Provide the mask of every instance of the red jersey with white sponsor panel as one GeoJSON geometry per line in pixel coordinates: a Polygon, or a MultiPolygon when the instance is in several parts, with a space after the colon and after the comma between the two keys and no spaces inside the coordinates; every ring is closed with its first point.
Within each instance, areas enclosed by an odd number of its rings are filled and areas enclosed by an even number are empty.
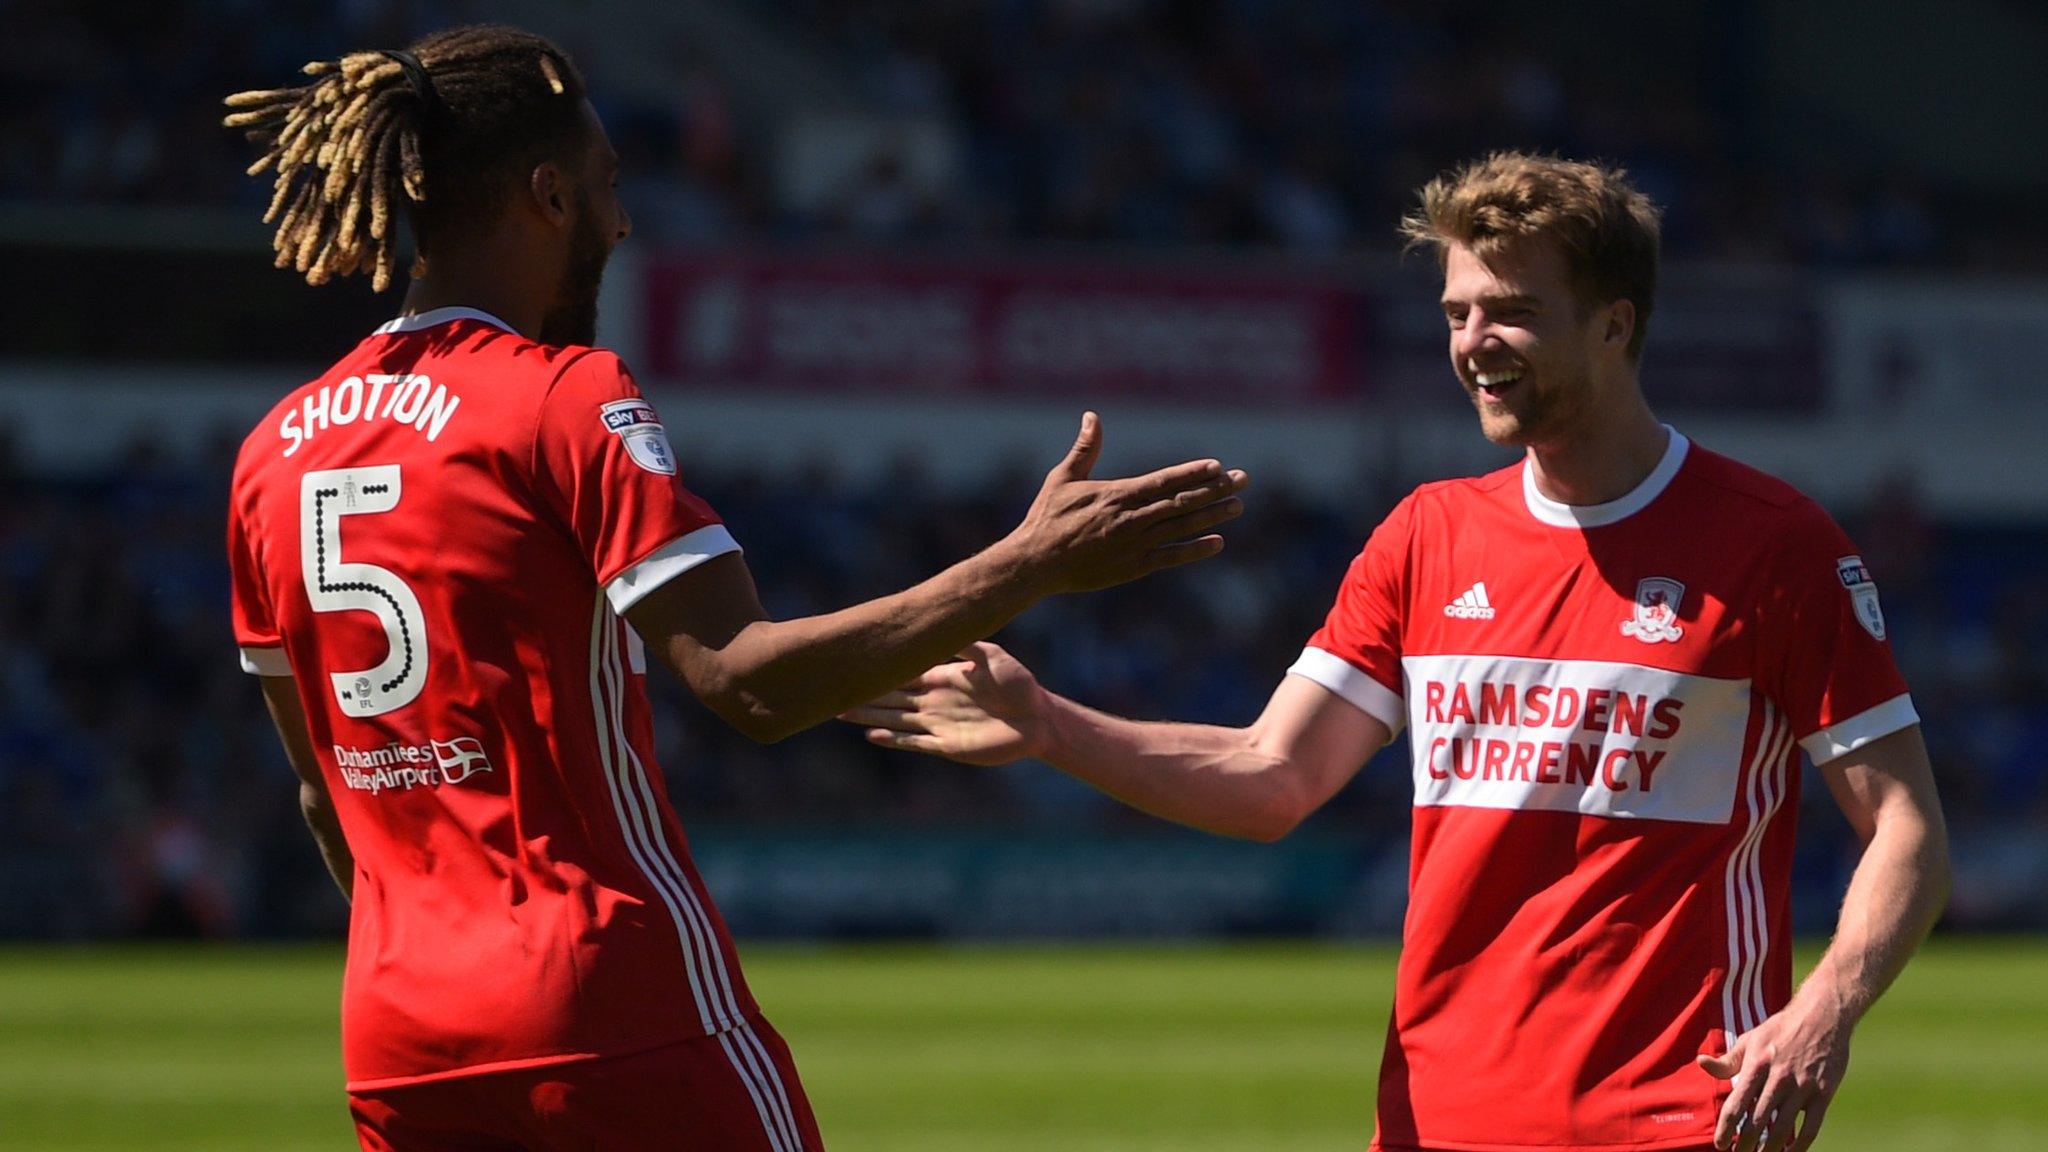
{"type": "Polygon", "coordinates": [[[737,546],[711,508],[684,488],[661,423],[617,357],[598,348],[541,346],[472,309],[443,309],[384,326],[326,373],[285,398],[246,439],[236,464],[229,521],[234,624],[248,671],[292,676],[356,867],[342,1023],[349,1087],[363,1090],[452,1075],[630,1053],[696,1035],[750,1035],[743,1023],[756,1011],[726,931],[692,863],[654,758],[642,650],[619,614],[660,583],[737,546]]]}
{"type": "Polygon", "coordinates": [[[1416,490],[1377,529],[1347,575],[1328,619],[1294,669],[1410,737],[1415,794],[1409,909],[1379,1093],[1376,1147],[1387,1149],[1649,1149],[1708,1145],[1724,1094],[1696,1064],[1780,1008],[1790,995],[1789,877],[1801,747],[1821,763],[1918,721],[1888,647],[1875,588],[1854,547],[1823,510],[1788,485],[1671,434],[1662,462],[1632,494],[1607,505],[1574,508],[1544,498],[1524,465],[1416,490]]]}

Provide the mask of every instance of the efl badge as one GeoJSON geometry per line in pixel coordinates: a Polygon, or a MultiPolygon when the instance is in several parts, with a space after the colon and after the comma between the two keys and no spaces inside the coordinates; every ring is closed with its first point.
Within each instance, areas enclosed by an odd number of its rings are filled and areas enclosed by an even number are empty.
{"type": "Polygon", "coordinates": [[[1837,567],[1839,579],[1852,598],[1855,615],[1862,627],[1876,639],[1882,641],[1886,639],[1886,626],[1879,601],[1878,590],[1860,556],[1849,556],[1838,559],[1837,567]]]}
{"type": "Polygon", "coordinates": [[[1663,577],[1649,577],[1638,582],[1633,618],[1620,624],[1621,632],[1644,643],[1677,642],[1683,635],[1683,630],[1678,624],[1678,610],[1684,594],[1684,586],[1678,581],[1663,577]]]}
{"type": "Polygon", "coordinates": [[[641,398],[629,398],[604,404],[601,409],[601,418],[606,429],[620,437],[630,456],[637,465],[648,471],[673,476],[677,471],[675,458],[662,425],[651,404],[641,398]]]}

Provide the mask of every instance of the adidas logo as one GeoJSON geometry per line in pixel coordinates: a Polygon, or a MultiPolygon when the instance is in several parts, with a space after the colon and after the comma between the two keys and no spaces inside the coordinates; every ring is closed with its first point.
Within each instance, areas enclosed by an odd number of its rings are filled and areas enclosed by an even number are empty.
{"type": "Polygon", "coordinates": [[[1490,603],[1485,584],[1479,582],[1444,607],[1444,614],[1448,617],[1460,619],[1489,620],[1495,618],[1496,610],[1490,603]]]}

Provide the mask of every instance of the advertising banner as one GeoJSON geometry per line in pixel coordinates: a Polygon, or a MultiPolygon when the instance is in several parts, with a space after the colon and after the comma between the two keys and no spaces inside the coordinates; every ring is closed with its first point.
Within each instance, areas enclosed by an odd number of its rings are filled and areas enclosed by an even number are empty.
{"type": "MultiPolygon", "coordinates": [[[[996,399],[1086,397],[1184,401],[1256,407],[1364,399],[1456,404],[1435,277],[1411,266],[1404,274],[1333,279],[1321,273],[1244,270],[1216,262],[1173,265],[1081,257],[1052,260],[997,256],[970,258],[756,252],[657,253],[638,264],[638,366],[649,376],[686,386],[765,388],[821,394],[949,394],[996,399]]],[[[1666,278],[1652,320],[1643,381],[1654,404],[1676,410],[1794,413],[1821,410],[1827,385],[1813,291],[1796,278],[1765,272],[1732,274],[1694,268],[1666,278]]]]}
{"type": "Polygon", "coordinates": [[[729,253],[656,255],[643,265],[642,325],[644,372],[683,384],[789,388],[827,393],[892,392],[1005,397],[1115,395],[1263,405],[1355,396],[1367,386],[1359,352],[1362,302],[1355,294],[1303,281],[1083,262],[955,261],[729,253]]]}

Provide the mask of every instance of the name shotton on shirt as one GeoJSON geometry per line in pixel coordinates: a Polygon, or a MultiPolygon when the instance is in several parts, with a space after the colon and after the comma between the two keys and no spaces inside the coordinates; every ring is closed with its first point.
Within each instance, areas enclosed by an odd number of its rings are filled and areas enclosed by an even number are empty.
{"type": "Polygon", "coordinates": [[[457,410],[461,399],[423,374],[370,374],[362,376],[351,375],[336,384],[326,384],[303,397],[300,404],[283,415],[278,430],[281,439],[288,442],[281,455],[291,457],[304,443],[326,428],[376,420],[387,420],[410,425],[434,442],[457,410]]]}

